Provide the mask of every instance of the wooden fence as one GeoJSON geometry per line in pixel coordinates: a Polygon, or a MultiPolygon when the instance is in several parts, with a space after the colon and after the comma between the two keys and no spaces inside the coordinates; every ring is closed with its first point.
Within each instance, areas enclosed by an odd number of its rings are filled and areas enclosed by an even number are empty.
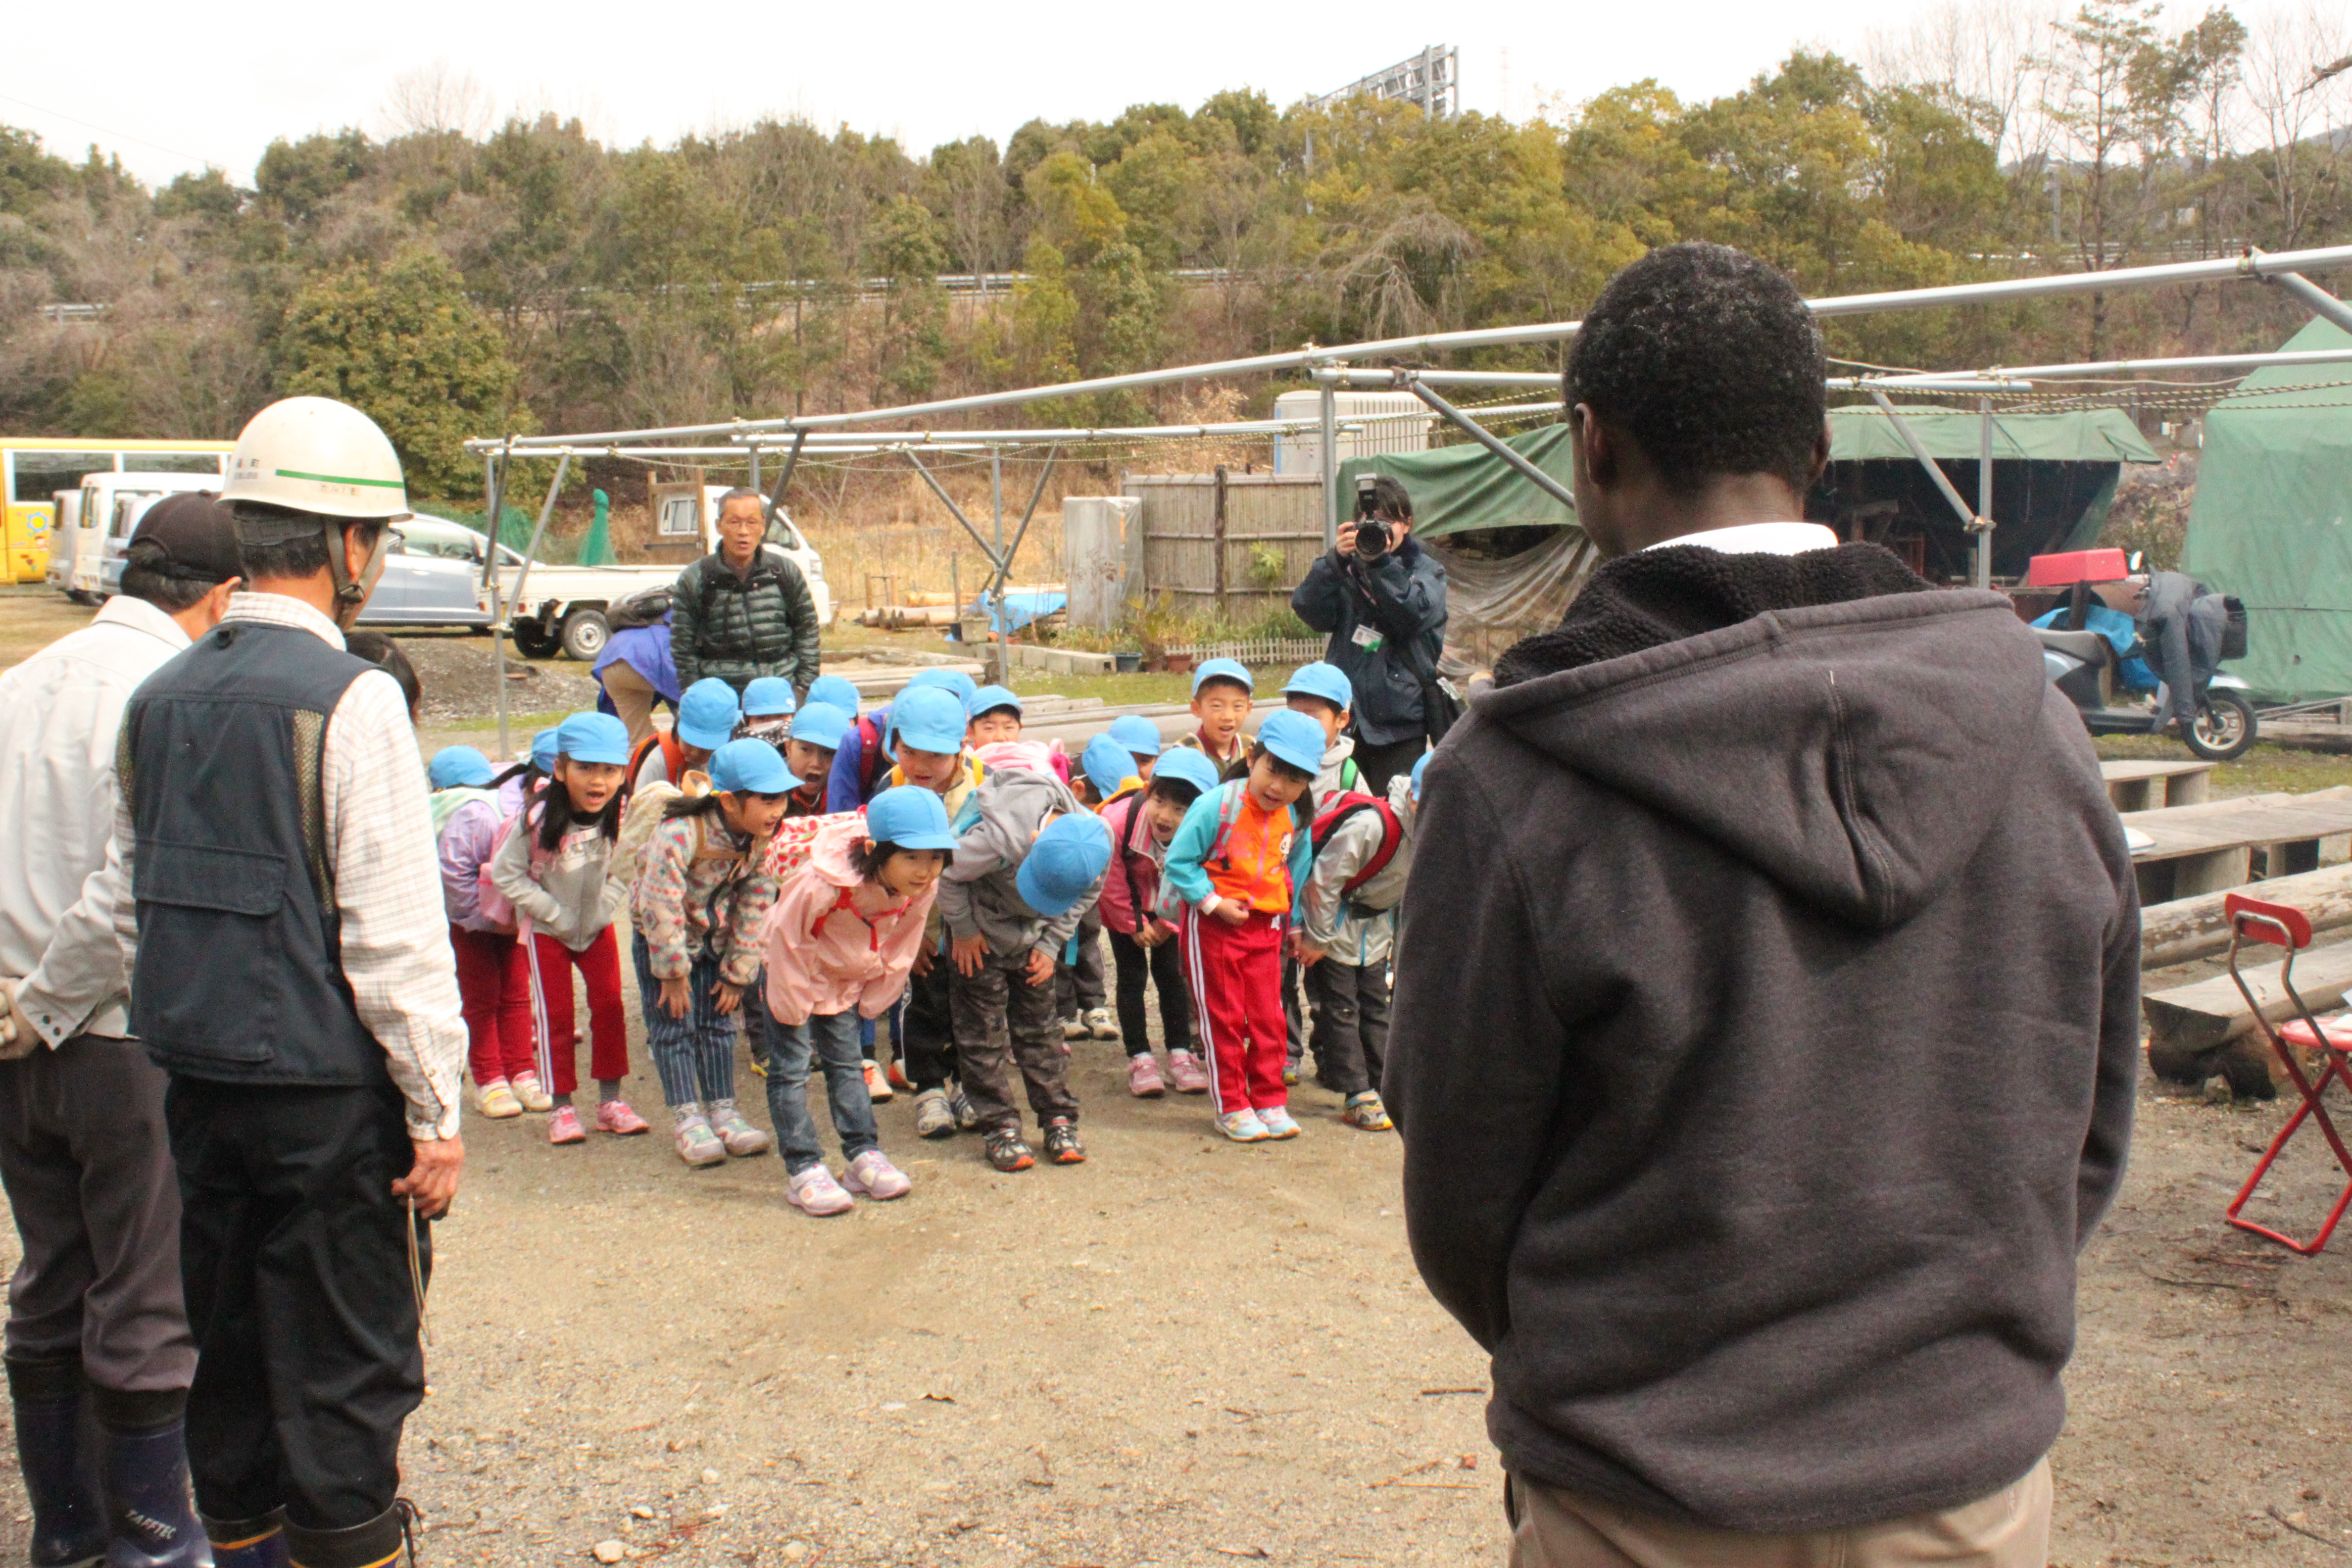
{"type": "Polygon", "coordinates": [[[1221,467],[1212,474],[1128,476],[1122,492],[1140,500],[1141,583],[1129,585],[1130,597],[1170,593],[1181,611],[1215,613],[1245,623],[1288,604],[1290,594],[1323,549],[1321,479],[1318,476],[1234,474],[1221,467]]]}

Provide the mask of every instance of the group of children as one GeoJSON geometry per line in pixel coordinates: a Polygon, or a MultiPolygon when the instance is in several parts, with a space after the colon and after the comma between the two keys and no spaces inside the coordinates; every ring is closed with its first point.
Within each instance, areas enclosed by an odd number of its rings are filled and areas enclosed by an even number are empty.
{"type": "Polygon", "coordinates": [[[1074,1038],[1123,1039],[1133,1095],[1207,1094],[1224,1136],[1250,1142],[1297,1136],[1286,1093],[1302,1070],[1295,994],[1304,974],[1317,1080],[1342,1095],[1347,1123],[1373,1131],[1391,1125],[1377,1089],[1387,1026],[1389,951],[1412,848],[1421,769],[1378,796],[1362,793],[1348,753],[1349,684],[1329,664],[1301,668],[1252,736],[1253,678],[1240,663],[1213,659],[1194,675],[1195,731],[1166,750],[1150,720],[1123,716],[1073,760],[1059,747],[1024,739],[1021,699],[948,670],[925,670],[887,705],[860,715],[855,686],[826,676],[798,700],[784,680],[700,681],[683,693],[673,727],[632,750],[618,719],[579,713],[535,738],[530,760],[501,774],[473,748],[447,747],[430,761],[434,818],[480,1113],[494,1119],[544,1112],[551,1143],[583,1143],[572,973],[587,994],[596,1131],[621,1137],[650,1131],[619,1092],[629,1071],[616,921],[626,909],[640,1004],[678,1156],[692,1167],[781,1150],[789,1202],[815,1215],[904,1195],[910,1181],[881,1150],[873,1101],[909,1090],[919,1137],[976,1131],[997,1171],[1086,1160],[1067,1066],[1074,1038]],[[764,1076],[772,1136],[738,1109],[734,1079],[739,1032],[764,1076]],[[806,1095],[820,1071],[845,1167],[827,1168],[806,1095]],[[1148,1037],[1147,991],[1157,988],[1165,1073],[1148,1037]],[[1117,1011],[1106,1007],[1101,934],[1110,943],[1117,1011]],[[877,1059],[879,1024],[897,1046],[887,1071],[877,1059]],[[1027,1100],[1040,1146],[1029,1144],[1016,1093],[1027,1100]]]}

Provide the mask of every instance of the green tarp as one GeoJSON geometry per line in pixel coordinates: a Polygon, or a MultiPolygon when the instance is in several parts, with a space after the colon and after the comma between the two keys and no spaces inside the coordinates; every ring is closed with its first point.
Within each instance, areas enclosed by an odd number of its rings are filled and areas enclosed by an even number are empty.
{"type": "MultiPolygon", "coordinates": [[[[2352,363],[2260,369],[2209,413],[2181,567],[2215,589],[2241,597],[2249,611],[2249,654],[2230,667],[2268,700],[2285,702],[2352,695],[2352,363]]],[[[2283,346],[2292,352],[2352,346],[2352,336],[2332,324],[2315,320],[2283,346]]]]}
{"type": "MultiPolygon", "coordinates": [[[[2162,460],[2121,409],[2102,409],[2044,415],[1999,415],[1994,417],[1993,456],[1996,463],[2018,459],[2063,462],[2153,463],[2162,460]]],[[[1832,462],[1915,459],[1892,421],[1874,406],[1837,408],[1830,414],[1832,462]]],[[[1981,418],[1978,413],[1940,408],[1898,406],[1905,421],[1934,459],[1976,463],[1981,452],[1981,418]]]]}
{"type": "MultiPolygon", "coordinates": [[[[1337,501],[1352,514],[1358,476],[1368,473],[1391,477],[1404,484],[1413,500],[1416,536],[1431,539],[1475,529],[1557,526],[1574,522],[1574,511],[1476,443],[1465,440],[1457,445],[1412,453],[1384,454],[1345,459],[1339,467],[1337,501]]],[[[1572,480],[1568,426],[1554,424],[1507,437],[1506,443],[1567,488],[1572,480]]]]}

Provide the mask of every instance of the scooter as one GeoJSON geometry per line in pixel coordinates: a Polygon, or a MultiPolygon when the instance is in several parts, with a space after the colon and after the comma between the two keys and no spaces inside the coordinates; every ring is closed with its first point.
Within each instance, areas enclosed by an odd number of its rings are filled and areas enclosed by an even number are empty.
{"type": "MultiPolygon", "coordinates": [[[[2140,655],[2134,621],[2099,598],[2095,584],[2121,581],[2126,574],[2121,551],[2083,552],[2084,556],[2116,556],[2114,563],[2084,561],[2084,572],[2067,580],[2057,576],[2054,563],[2069,558],[2037,557],[2028,580],[2037,586],[2070,586],[2070,601],[2033,622],[2048,678],[2075,706],[2092,734],[2149,734],[2160,732],[2170,716],[2167,691],[2140,655]]],[[[2181,738],[2190,752],[2206,761],[2226,762],[2242,755],[2257,742],[2259,725],[2248,684],[2234,675],[2217,670],[2199,694],[2195,719],[2181,738]]],[[[2243,610],[2233,610],[2221,650],[2222,658],[2242,657],[2245,649],[2243,610]]]]}

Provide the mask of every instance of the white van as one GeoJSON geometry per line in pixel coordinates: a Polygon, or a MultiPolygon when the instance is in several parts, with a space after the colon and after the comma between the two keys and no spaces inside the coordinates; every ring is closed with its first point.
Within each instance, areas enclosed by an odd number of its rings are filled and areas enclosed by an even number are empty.
{"type": "Polygon", "coordinates": [[[87,602],[117,594],[128,543],[146,509],[167,494],[219,489],[223,480],[215,474],[122,472],[91,474],[85,478],[76,508],[68,592],[87,602]]]}

